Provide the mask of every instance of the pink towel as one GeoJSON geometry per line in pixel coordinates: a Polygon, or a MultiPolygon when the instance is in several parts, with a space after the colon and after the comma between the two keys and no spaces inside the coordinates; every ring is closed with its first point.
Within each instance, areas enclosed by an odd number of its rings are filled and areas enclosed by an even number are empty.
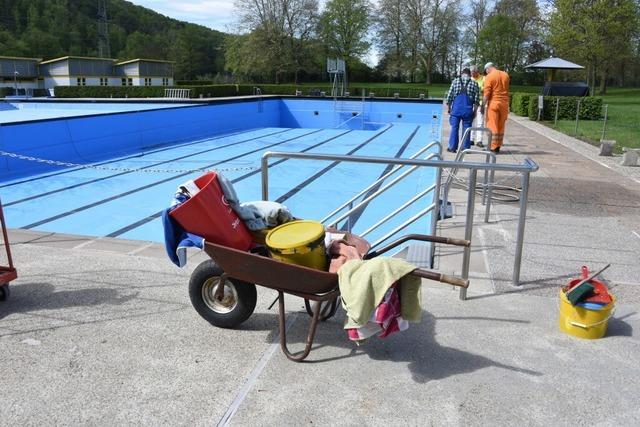
{"type": "Polygon", "coordinates": [[[392,333],[408,329],[408,323],[401,315],[400,300],[396,281],[389,289],[386,293],[382,301],[378,306],[372,315],[368,323],[360,328],[355,328],[347,329],[347,333],[350,340],[360,342],[376,334],[381,338],[385,338],[392,333]]]}
{"type": "Polygon", "coordinates": [[[329,268],[329,272],[336,273],[347,261],[355,259],[360,260],[362,259],[362,255],[355,246],[350,245],[344,240],[335,240],[331,242],[328,250],[331,260],[329,268]]]}

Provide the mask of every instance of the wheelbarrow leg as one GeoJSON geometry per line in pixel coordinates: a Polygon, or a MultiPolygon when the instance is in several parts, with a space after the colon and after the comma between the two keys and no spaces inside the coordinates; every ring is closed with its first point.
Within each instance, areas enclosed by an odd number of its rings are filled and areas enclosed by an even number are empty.
{"type": "Polygon", "coordinates": [[[317,301],[313,308],[313,315],[307,337],[305,349],[301,352],[293,354],[288,350],[287,345],[285,318],[285,309],[284,296],[283,292],[279,292],[279,319],[280,341],[281,350],[289,360],[297,362],[303,361],[310,353],[313,343],[318,321],[320,316],[321,303],[317,301]]]}
{"type": "MultiPolygon", "coordinates": [[[[319,320],[322,322],[326,321],[335,315],[337,311],[338,305],[338,297],[336,297],[327,301],[323,301],[319,320]]],[[[305,307],[306,311],[310,317],[313,317],[313,311],[311,305],[310,300],[304,298],[305,307]]]]}

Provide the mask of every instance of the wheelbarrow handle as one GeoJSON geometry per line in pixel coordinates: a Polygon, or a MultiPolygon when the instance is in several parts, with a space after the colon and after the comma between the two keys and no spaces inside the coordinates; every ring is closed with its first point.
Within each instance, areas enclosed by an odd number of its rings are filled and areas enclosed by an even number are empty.
{"type": "Polygon", "coordinates": [[[410,234],[402,237],[377,250],[371,251],[364,256],[364,259],[369,259],[374,258],[406,242],[411,240],[431,242],[442,244],[448,244],[458,246],[469,247],[472,243],[468,240],[451,238],[431,235],[419,234],[410,234]]]}
{"type": "Polygon", "coordinates": [[[411,274],[415,276],[444,283],[464,288],[468,288],[469,284],[469,280],[464,279],[456,277],[421,269],[415,269],[411,274]]]}
{"type": "Polygon", "coordinates": [[[470,240],[460,239],[450,238],[446,238],[445,244],[448,244],[458,246],[468,247],[472,244],[470,240]]]}

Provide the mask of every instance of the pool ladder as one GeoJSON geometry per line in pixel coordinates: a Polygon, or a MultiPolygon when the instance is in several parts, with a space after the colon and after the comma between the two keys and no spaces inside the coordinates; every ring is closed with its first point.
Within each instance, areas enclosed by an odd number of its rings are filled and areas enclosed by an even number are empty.
{"type": "Polygon", "coordinates": [[[340,128],[347,123],[357,118],[360,118],[362,123],[361,128],[364,129],[365,125],[365,97],[364,90],[361,101],[355,101],[345,100],[338,98],[334,98],[334,107],[335,121],[334,128],[340,128]],[[342,120],[342,113],[351,113],[353,117],[350,117],[346,120],[342,120]]]}
{"type": "Polygon", "coordinates": [[[264,111],[263,100],[263,95],[260,87],[253,87],[253,95],[258,97],[258,113],[262,113],[264,111]]]}

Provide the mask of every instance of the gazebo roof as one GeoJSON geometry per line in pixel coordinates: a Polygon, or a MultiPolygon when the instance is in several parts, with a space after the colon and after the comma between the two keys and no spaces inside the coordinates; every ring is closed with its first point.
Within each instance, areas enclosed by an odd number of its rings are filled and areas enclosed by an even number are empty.
{"type": "Polygon", "coordinates": [[[560,69],[571,70],[584,69],[584,67],[582,66],[560,58],[555,57],[551,57],[528,65],[524,68],[533,69],[560,69]]]}

